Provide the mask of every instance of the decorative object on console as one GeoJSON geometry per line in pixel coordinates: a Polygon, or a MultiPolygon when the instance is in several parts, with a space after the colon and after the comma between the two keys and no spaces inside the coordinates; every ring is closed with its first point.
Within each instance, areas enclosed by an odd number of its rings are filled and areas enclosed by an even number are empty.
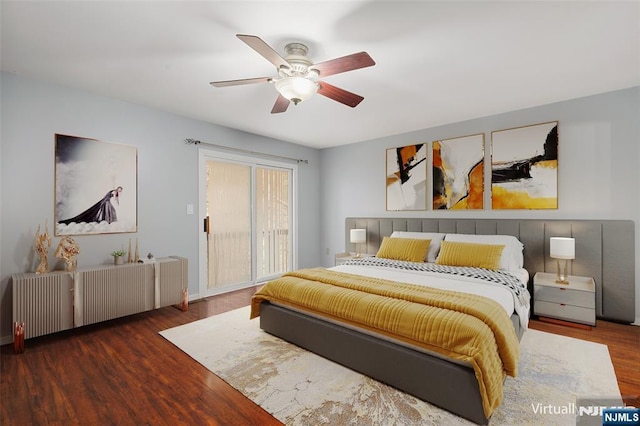
{"type": "Polygon", "coordinates": [[[48,222],[45,222],[45,232],[42,234],[40,234],[40,225],[38,225],[37,234],[35,238],[34,245],[35,250],[40,260],[39,264],[35,272],[37,274],[49,272],[48,259],[48,251],[52,244],[51,238],[48,232],[48,222]]]}
{"type": "Polygon", "coordinates": [[[14,353],[18,354],[24,352],[25,327],[25,323],[16,321],[14,324],[14,353]]]}
{"type": "Polygon", "coordinates": [[[426,210],[426,144],[416,144],[402,147],[387,149],[386,154],[386,209],[392,211],[415,210],[426,210]]]}
{"type": "Polygon", "coordinates": [[[123,250],[116,250],[111,253],[111,254],[114,258],[114,264],[116,265],[120,265],[124,264],[124,258],[123,258],[126,252],[123,250]]]}
{"type": "Polygon", "coordinates": [[[55,236],[137,232],[137,149],[132,146],[102,142],[94,139],[55,134],[55,236]]]}
{"type": "Polygon", "coordinates": [[[188,310],[188,291],[187,289],[183,289],[182,292],[182,298],[180,306],[180,308],[183,312],[187,312],[188,310]]]}
{"type": "Polygon", "coordinates": [[[492,145],[491,149],[492,165],[491,175],[492,209],[558,209],[558,203],[557,191],[558,183],[558,121],[492,132],[492,145]]]}
{"type": "Polygon", "coordinates": [[[360,255],[359,250],[358,252],[357,244],[365,243],[366,241],[366,229],[363,229],[357,228],[355,229],[351,229],[350,232],[350,242],[356,245],[355,248],[355,252],[354,257],[358,258],[360,255]]]}
{"type": "Polygon", "coordinates": [[[561,284],[569,284],[568,278],[568,260],[571,260],[575,258],[575,238],[557,237],[550,237],[550,257],[556,259],[557,259],[557,276],[556,283],[561,284]],[[562,265],[560,264],[562,259],[562,265]]]}
{"type": "Polygon", "coordinates": [[[152,253],[148,253],[146,259],[140,259],[136,262],[139,263],[154,263],[157,261],[152,253]]]}
{"type": "Polygon", "coordinates": [[[441,209],[445,210],[460,209],[483,209],[484,187],[484,134],[477,134],[468,136],[443,140],[434,141],[432,146],[433,194],[432,206],[434,210],[441,209]]]}
{"type": "Polygon", "coordinates": [[[79,246],[74,239],[68,236],[64,236],[60,241],[58,245],[54,254],[56,258],[63,259],[65,263],[66,271],[71,272],[75,271],[77,267],[77,257],[80,252],[79,246]]]}

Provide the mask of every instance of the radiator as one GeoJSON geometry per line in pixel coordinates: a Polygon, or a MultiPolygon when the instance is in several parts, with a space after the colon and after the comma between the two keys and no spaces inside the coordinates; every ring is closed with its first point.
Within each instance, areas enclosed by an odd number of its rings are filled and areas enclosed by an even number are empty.
{"type": "Polygon", "coordinates": [[[13,322],[25,323],[25,338],[30,338],[125,316],[166,306],[180,303],[188,284],[188,264],[186,258],[176,257],[158,259],[155,263],[142,263],[119,265],[105,265],[81,268],[74,272],[56,272],[41,274],[28,273],[12,275],[13,291],[13,322]]]}
{"type": "Polygon", "coordinates": [[[25,322],[25,338],[31,338],[73,328],[73,279],[71,274],[65,273],[50,273],[41,275],[31,274],[13,274],[13,322],[25,322]]]}

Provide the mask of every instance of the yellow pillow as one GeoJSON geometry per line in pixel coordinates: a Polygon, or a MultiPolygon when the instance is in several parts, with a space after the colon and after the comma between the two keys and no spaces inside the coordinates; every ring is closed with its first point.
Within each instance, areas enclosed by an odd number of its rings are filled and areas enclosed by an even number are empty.
{"type": "Polygon", "coordinates": [[[384,237],[382,243],[376,255],[377,257],[415,262],[424,262],[429,246],[431,240],[425,239],[393,238],[384,237]]]}
{"type": "Polygon", "coordinates": [[[460,242],[442,241],[440,252],[436,260],[436,264],[454,266],[464,266],[477,267],[494,270],[499,269],[500,261],[502,252],[505,246],[501,245],[485,244],[460,242]]]}

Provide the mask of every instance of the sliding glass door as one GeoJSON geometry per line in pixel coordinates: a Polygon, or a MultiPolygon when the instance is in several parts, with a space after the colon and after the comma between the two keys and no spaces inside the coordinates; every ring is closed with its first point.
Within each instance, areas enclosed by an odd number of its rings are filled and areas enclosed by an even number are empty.
{"type": "Polygon", "coordinates": [[[256,276],[259,281],[281,274],[290,270],[291,260],[291,244],[290,240],[291,230],[291,207],[289,190],[290,184],[290,171],[286,170],[262,167],[256,167],[256,183],[255,188],[256,234],[257,248],[256,253],[257,267],[256,276]]]}
{"type": "Polygon", "coordinates": [[[221,288],[249,283],[252,279],[251,244],[252,239],[251,226],[251,167],[245,165],[208,160],[207,165],[207,188],[206,207],[207,211],[206,226],[208,273],[208,289],[221,288]]]}
{"type": "Polygon", "coordinates": [[[203,151],[200,158],[201,184],[201,212],[203,223],[201,241],[200,294],[204,296],[251,286],[291,270],[294,262],[293,205],[293,189],[295,166],[252,159],[234,155],[203,151]]]}

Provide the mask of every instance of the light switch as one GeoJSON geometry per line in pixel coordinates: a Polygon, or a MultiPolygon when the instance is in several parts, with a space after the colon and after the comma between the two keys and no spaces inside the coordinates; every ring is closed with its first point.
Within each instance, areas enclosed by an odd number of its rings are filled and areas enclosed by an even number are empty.
{"type": "Polygon", "coordinates": [[[187,204],[186,207],[186,214],[189,215],[193,215],[194,213],[194,205],[192,204],[187,204]]]}

